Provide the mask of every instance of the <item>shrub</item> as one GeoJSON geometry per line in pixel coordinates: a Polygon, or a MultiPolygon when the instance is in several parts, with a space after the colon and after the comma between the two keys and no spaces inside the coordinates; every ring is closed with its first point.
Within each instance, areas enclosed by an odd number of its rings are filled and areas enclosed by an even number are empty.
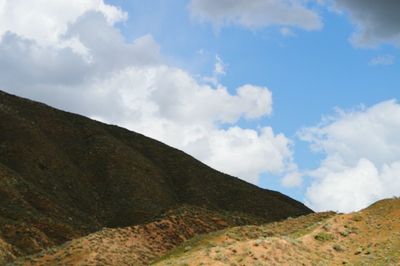
{"type": "Polygon", "coordinates": [[[333,249],[338,252],[343,252],[345,250],[344,247],[340,246],[342,245],[336,244],[334,246],[333,244],[333,249]]]}
{"type": "Polygon", "coordinates": [[[327,223],[323,225],[323,229],[326,231],[329,231],[331,229],[332,225],[333,224],[327,223]]]}
{"type": "Polygon", "coordinates": [[[351,219],[354,221],[358,222],[362,220],[362,216],[359,214],[354,214],[351,219]]]}
{"type": "Polygon", "coordinates": [[[346,229],[346,230],[340,232],[340,233],[343,237],[347,237],[351,232],[351,230],[350,229],[346,229]]]}
{"type": "Polygon", "coordinates": [[[314,238],[315,240],[323,242],[328,241],[334,240],[332,239],[334,238],[332,234],[323,232],[321,232],[314,236],[314,238]]]}

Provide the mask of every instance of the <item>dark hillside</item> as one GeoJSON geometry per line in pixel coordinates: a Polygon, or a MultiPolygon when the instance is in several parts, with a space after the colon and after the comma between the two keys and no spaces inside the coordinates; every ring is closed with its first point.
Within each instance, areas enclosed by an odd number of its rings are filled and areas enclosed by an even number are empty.
{"type": "Polygon", "coordinates": [[[185,153],[142,135],[119,127],[108,125],[77,115],[57,110],[45,105],[0,92],[0,237],[20,249],[24,253],[32,253],[46,246],[51,246],[105,227],[115,227],[128,226],[151,221],[154,217],[167,210],[184,204],[188,204],[214,210],[236,211],[260,217],[268,221],[274,221],[310,213],[309,209],[302,204],[277,192],[261,189],[236,178],[216,171],[198,161],[185,153]]]}

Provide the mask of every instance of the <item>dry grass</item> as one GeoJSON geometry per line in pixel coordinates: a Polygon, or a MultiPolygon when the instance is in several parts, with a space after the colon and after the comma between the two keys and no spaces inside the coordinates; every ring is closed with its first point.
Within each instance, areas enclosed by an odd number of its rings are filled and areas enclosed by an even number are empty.
{"type": "Polygon", "coordinates": [[[294,219],[289,219],[279,223],[275,223],[259,226],[249,226],[233,228],[204,237],[195,243],[191,242],[191,249],[185,252],[179,247],[156,262],[155,265],[386,265],[400,265],[400,199],[391,199],[379,202],[360,212],[348,214],[314,214],[294,219]]]}
{"type": "Polygon", "coordinates": [[[363,211],[348,214],[318,213],[296,218],[290,218],[284,221],[258,225],[232,227],[233,221],[247,218],[232,217],[189,207],[169,212],[154,223],[119,229],[106,228],[99,232],[74,240],[54,249],[50,249],[35,255],[18,260],[15,265],[148,265],[152,263],[156,265],[233,265],[372,265],[400,265],[400,199],[392,199],[378,202],[363,211]]]}
{"type": "Polygon", "coordinates": [[[148,224],[116,229],[107,228],[82,238],[78,238],[56,248],[50,248],[32,256],[23,257],[16,261],[14,265],[147,265],[152,261],[163,255],[183,242],[192,238],[197,235],[219,230],[229,227],[246,224],[260,224],[264,220],[252,217],[245,214],[231,213],[224,212],[224,213],[215,212],[200,208],[187,205],[180,208],[169,211],[153,222],[148,224]]]}

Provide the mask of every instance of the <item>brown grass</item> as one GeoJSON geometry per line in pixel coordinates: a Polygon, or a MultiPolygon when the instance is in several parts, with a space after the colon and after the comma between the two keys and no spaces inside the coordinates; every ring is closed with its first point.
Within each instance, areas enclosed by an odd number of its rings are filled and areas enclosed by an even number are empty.
{"type": "Polygon", "coordinates": [[[400,265],[400,199],[391,199],[379,202],[360,212],[348,214],[314,214],[294,219],[289,219],[279,223],[275,223],[259,226],[248,226],[229,229],[222,232],[205,237],[195,243],[190,243],[192,247],[189,251],[182,253],[179,248],[157,261],[154,265],[290,265],[400,265]]]}

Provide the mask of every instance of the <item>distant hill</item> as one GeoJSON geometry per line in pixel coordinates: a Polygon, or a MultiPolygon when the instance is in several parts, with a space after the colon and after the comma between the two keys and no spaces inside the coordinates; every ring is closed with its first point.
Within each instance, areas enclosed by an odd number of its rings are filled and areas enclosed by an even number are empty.
{"type": "Polygon", "coordinates": [[[257,217],[265,222],[276,221],[313,212],[302,204],[278,192],[262,189],[236,178],[214,170],[183,152],[140,134],[115,126],[104,124],[79,115],[61,111],[40,103],[17,97],[0,91],[0,256],[10,257],[40,252],[44,248],[58,245],[75,238],[81,237],[106,227],[123,227],[151,222],[162,213],[187,204],[218,212],[236,212],[257,217]]]}

